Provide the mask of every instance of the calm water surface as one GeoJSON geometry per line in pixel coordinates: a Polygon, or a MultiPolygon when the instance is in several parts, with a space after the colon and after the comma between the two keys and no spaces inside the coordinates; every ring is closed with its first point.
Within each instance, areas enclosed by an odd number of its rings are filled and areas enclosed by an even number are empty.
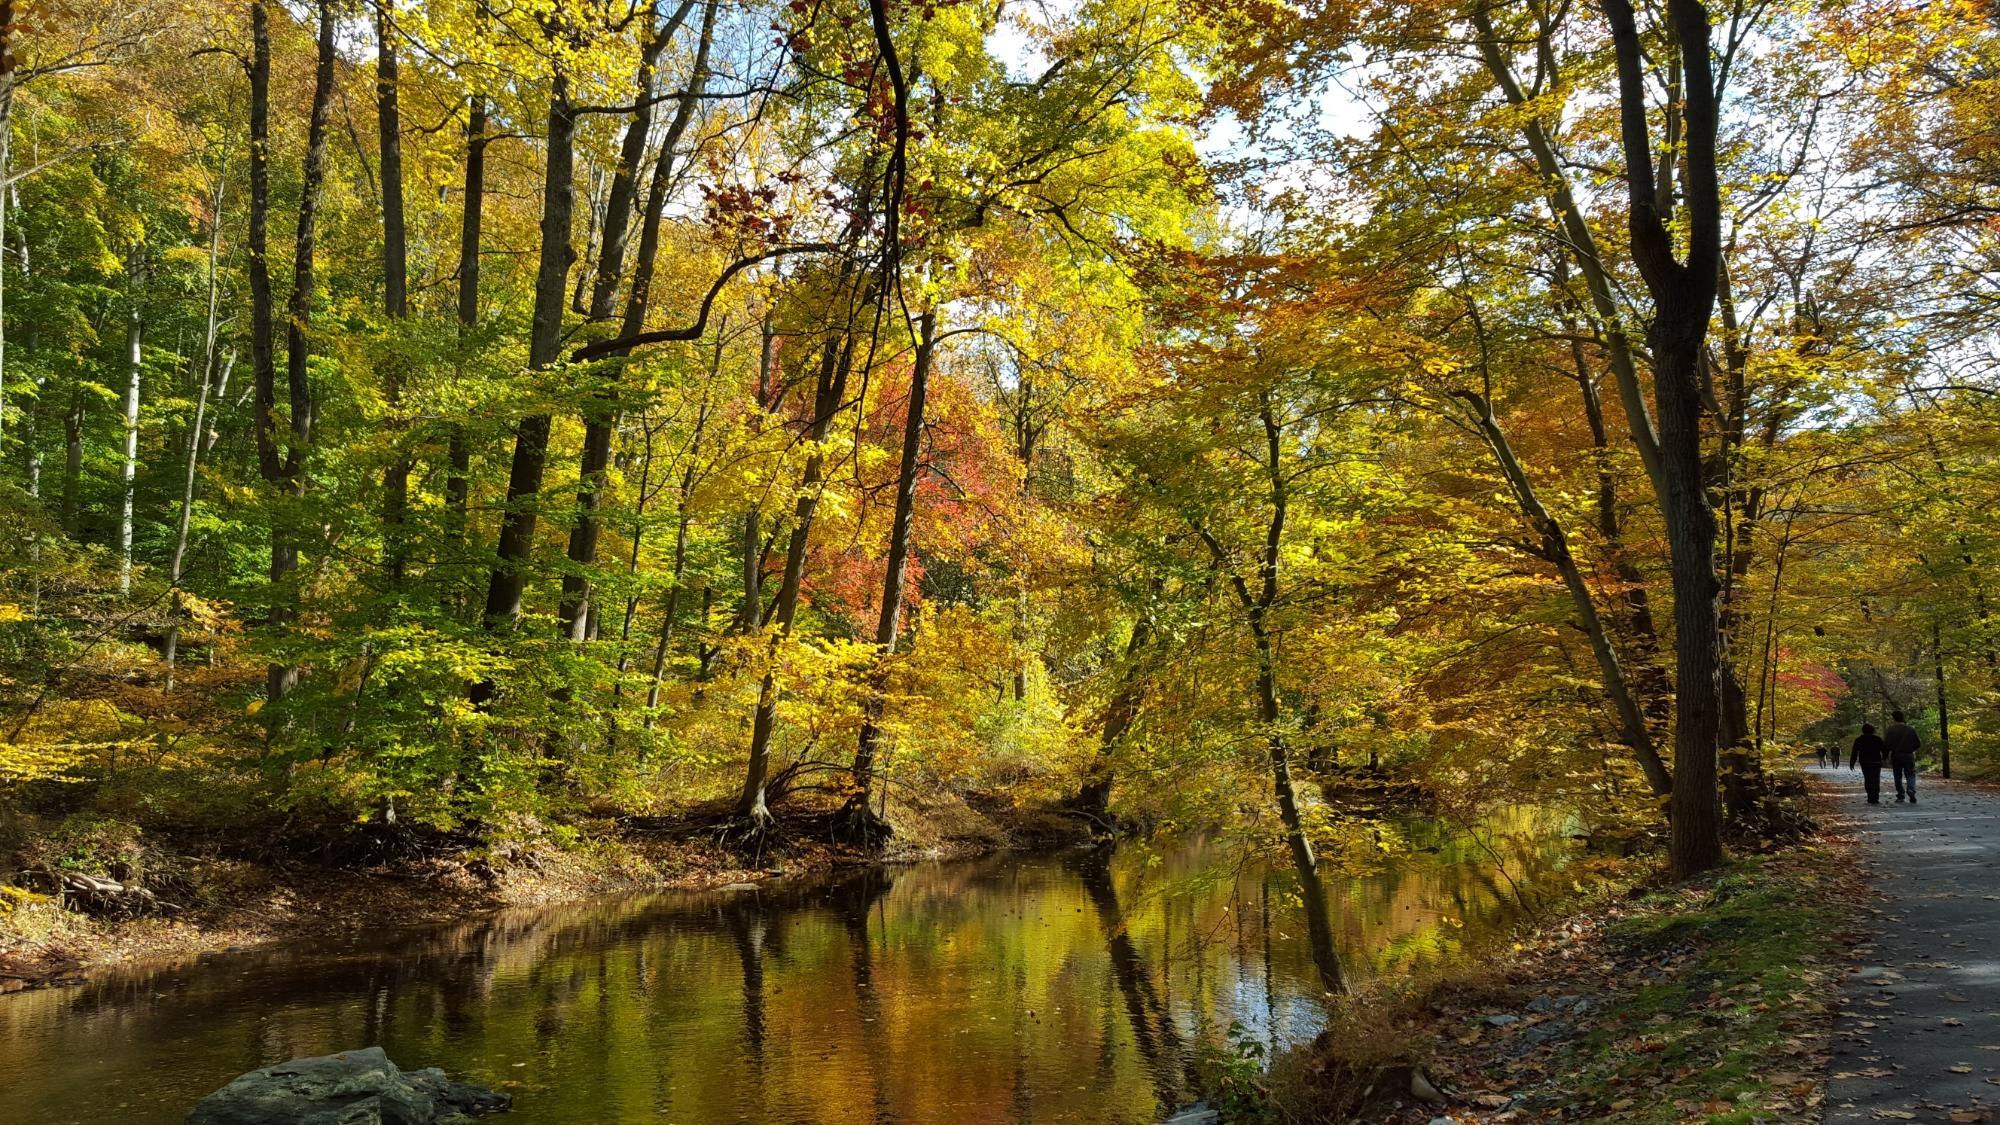
{"type": "MultiPolygon", "coordinates": [[[[1148,1123],[1195,1099],[1191,1044],[1236,1021],[1273,1046],[1311,1038],[1321,1023],[1310,955],[1290,880],[1220,844],[1196,843],[1156,852],[1128,847],[1111,856],[1013,856],[917,866],[837,881],[731,893],[655,895],[577,906],[511,911],[446,928],[383,933],[361,944],[248,952],[107,976],[82,987],[0,997],[0,1122],[171,1123],[237,1073],[290,1058],[379,1043],[403,1067],[435,1065],[514,1092],[513,1124],[629,1122],[948,1125],[1027,1122],[1148,1123]]],[[[1346,971],[1359,979],[1450,957],[1520,915],[1513,880],[1528,888],[1561,868],[1560,822],[1526,813],[1499,819],[1477,842],[1419,830],[1420,849],[1363,876],[1329,879],[1346,971]]]]}

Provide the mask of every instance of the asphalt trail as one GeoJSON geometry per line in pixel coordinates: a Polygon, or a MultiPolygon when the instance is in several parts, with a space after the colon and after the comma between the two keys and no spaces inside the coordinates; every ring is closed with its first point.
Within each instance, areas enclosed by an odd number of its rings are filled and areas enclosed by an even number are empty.
{"type": "Polygon", "coordinates": [[[1918,804],[1897,804],[1885,769],[1882,805],[1866,805],[1858,771],[1815,769],[1838,793],[1833,813],[1861,836],[1880,898],[1864,920],[1872,936],[1847,951],[1855,966],[1843,984],[1829,1071],[1826,1122],[1894,1121],[1969,1122],[2000,1120],[2000,864],[2000,794],[1922,777],[1918,804]]]}

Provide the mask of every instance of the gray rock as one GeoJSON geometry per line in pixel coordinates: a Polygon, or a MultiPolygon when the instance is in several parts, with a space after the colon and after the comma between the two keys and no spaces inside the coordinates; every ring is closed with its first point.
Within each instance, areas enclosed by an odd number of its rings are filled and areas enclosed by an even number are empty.
{"type": "Polygon", "coordinates": [[[1526,1006],[1526,1010],[1532,1013],[1541,1014],[1550,1012],[1556,1009],[1558,1001],[1542,995],[1529,1002],[1526,1006]]]}
{"type": "Polygon", "coordinates": [[[1552,1021],[1531,1027],[1523,1033],[1522,1038],[1527,1044],[1540,1045],[1567,1036],[1573,1030],[1567,1023],[1560,1021],[1552,1021]]]}
{"type": "Polygon", "coordinates": [[[244,1074],[199,1102],[185,1125],[450,1125],[475,1115],[505,1111],[511,1104],[511,1097],[482,1087],[452,1082],[441,1070],[430,1068],[404,1074],[378,1046],[331,1055],[290,1061],[244,1074]]]}
{"type": "Polygon", "coordinates": [[[1510,1014],[1497,1014],[1484,1017],[1483,1021],[1487,1027],[1502,1028],[1521,1022],[1521,1017],[1510,1014]]]}

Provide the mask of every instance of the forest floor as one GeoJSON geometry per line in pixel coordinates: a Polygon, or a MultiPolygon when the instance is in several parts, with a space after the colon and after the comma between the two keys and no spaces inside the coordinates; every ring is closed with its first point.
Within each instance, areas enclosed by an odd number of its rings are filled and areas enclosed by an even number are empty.
{"type": "Polygon", "coordinates": [[[869,855],[829,840],[827,810],[792,807],[781,810],[779,838],[765,853],[746,855],[715,840],[719,816],[696,811],[677,816],[602,818],[562,845],[549,835],[532,842],[497,844],[435,834],[403,832],[388,846],[310,859],[195,843],[167,854],[155,839],[147,866],[174,873],[162,883],[146,880],[162,899],[182,906],[173,916],[105,919],[60,909],[52,900],[0,884],[0,993],[79,982],[101,966],[393,927],[451,921],[507,907],[564,903],[645,891],[698,889],[805,876],[846,867],[975,856],[1009,848],[1042,849],[1084,843],[1092,826],[1060,813],[993,800],[947,798],[897,812],[898,834],[883,855],[869,855]]]}
{"type": "Polygon", "coordinates": [[[1811,839],[1771,854],[1742,857],[1704,878],[1668,887],[1653,877],[1614,878],[1594,896],[1552,912],[1550,921],[1475,967],[1374,1002],[1321,1038],[1289,1092],[1280,1083],[1280,1119],[1386,1121],[1400,1123],[1524,1121],[1819,1123],[1829,1103],[1827,1083],[1842,978],[1872,891],[1860,863],[1863,845],[1852,833],[1840,797],[1816,785],[1809,800],[1821,828],[1811,839]],[[1378,1091],[1366,1106],[1335,1104],[1357,1087],[1356,1073],[1374,1073],[1378,1091]],[[1443,1100],[1413,1096],[1408,1078],[1410,1061],[1443,1100]]]}

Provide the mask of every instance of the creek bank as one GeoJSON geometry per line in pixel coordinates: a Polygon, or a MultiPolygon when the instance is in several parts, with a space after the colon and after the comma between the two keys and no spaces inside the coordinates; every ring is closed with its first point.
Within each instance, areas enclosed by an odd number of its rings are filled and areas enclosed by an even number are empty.
{"type": "Polygon", "coordinates": [[[1829,829],[1773,855],[1747,857],[1686,886],[1652,887],[1649,864],[1630,863],[1598,892],[1472,969],[1369,997],[1341,1013],[1311,1047],[1279,1060],[1273,1071],[1273,1106],[1277,1120],[1390,1122],[1396,1125],[1553,1120],[1818,1122],[1825,1098],[1823,1079],[1845,938],[1858,919],[1865,888],[1855,869],[1855,841],[1829,829]],[[1411,1096],[1407,1084],[1374,1080],[1405,1066],[1424,1076],[1436,1097],[1411,1096]]]}
{"type": "Polygon", "coordinates": [[[478,1085],[455,1082],[437,1067],[404,1072],[378,1046],[277,1064],[244,1074],[196,1104],[185,1125],[462,1125],[475,1117],[504,1112],[511,1107],[512,1096],[478,1085]]]}
{"type": "Polygon", "coordinates": [[[727,819],[719,809],[694,809],[670,816],[605,816],[571,825],[514,824],[487,837],[365,826],[343,840],[283,840],[249,852],[206,840],[147,835],[141,847],[83,849],[97,879],[145,890],[174,909],[147,913],[63,909],[46,893],[51,849],[33,835],[11,858],[0,854],[0,993],[82,983],[92,971],[112,965],[245,949],[303,939],[460,920],[510,907],[565,904],[637,892],[741,887],[842,869],[973,857],[1003,850],[1051,851],[1091,841],[1091,824],[1057,811],[976,798],[936,801],[899,815],[899,832],[881,853],[867,853],[834,842],[828,829],[833,812],[799,802],[780,810],[779,826],[764,851],[748,856],[718,842],[715,827],[727,819]]]}

